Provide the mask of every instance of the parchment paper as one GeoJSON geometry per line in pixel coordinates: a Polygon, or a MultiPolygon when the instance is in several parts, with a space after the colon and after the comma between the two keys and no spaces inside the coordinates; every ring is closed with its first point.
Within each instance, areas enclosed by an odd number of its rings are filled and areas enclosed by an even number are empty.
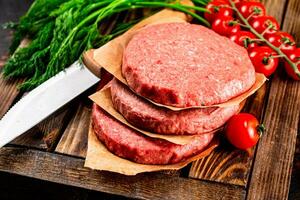
{"type": "Polygon", "coordinates": [[[213,140],[205,150],[199,154],[192,157],[183,162],[175,164],[165,165],[148,165],[135,163],[117,156],[108,151],[104,145],[99,141],[94,132],[90,124],[88,139],[88,145],[87,154],[84,166],[92,169],[99,170],[114,172],[126,175],[135,175],[139,173],[166,170],[177,170],[182,168],[191,162],[204,157],[210,154],[213,150],[213,149],[217,147],[219,143],[219,140],[216,136],[213,140]]]}
{"type": "MultiPolygon", "coordinates": [[[[106,86],[101,90],[89,96],[90,99],[104,110],[109,114],[120,122],[126,125],[127,126],[132,128],[141,133],[150,137],[164,139],[170,142],[177,144],[183,145],[188,143],[192,141],[195,137],[194,135],[166,135],[148,132],[140,129],[132,125],[117,111],[115,109],[113,106],[109,84],[106,86]]],[[[206,133],[214,133],[223,129],[223,126],[212,131],[206,133]]],[[[238,113],[241,111],[245,103],[245,101],[240,104],[240,109],[239,107],[238,113]]]]}
{"type": "MultiPolygon", "coordinates": [[[[89,98],[99,106],[113,117],[123,124],[136,130],[141,133],[151,137],[156,138],[164,139],[173,143],[183,145],[188,143],[196,137],[192,135],[185,136],[187,135],[181,136],[183,135],[165,135],[153,133],[145,131],[142,130],[134,126],[127,122],[127,120],[119,113],[115,110],[112,103],[110,89],[109,87],[106,87],[101,90],[95,93],[89,97],[89,98]]],[[[219,128],[211,132],[212,133],[216,132],[223,128],[219,128]]]]}

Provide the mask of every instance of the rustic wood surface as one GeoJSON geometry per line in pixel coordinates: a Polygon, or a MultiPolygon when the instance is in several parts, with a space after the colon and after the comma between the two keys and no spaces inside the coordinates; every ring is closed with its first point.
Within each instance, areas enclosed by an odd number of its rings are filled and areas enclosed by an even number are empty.
{"type": "Polygon", "coordinates": [[[5,147],[0,150],[1,159],[0,162],[0,170],[8,172],[12,170],[17,174],[41,179],[93,190],[120,195],[133,198],[150,199],[176,199],[179,197],[183,199],[221,199],[241,199],[245,196],[245,192],[242,188],[235,186],[230,186],[197,180],[169,176],[161,173],[147,173],[130,177],[108,172],[93,171],[83,167],[84,159],[70,157],[28,149],[12,147],[5,147]]]}
{"type": "Polygon", "coordinates": [[[86,154],[87,144],[87,137],[88,133],[91,110],[92,109],[81,103],[80,103],[75,114],[72,118],[58,144],[55,150],[57,152],[65,154],[70,155],[76,156],[84,158],[86,154]]]}
{"type": "MultiPolygon", "coordinates": [[[[288,198],[296,140],[297,130],[300,134],[300,123],[299,119],[300,107],[300,83],[288,80],[281,68],[272,79],[248,100],[244,110],[254,114],[264,122],[268,130],[257,147],[248,152],[236,150],[224,140],[219,148],[206,158],[196,161],[182,170],[143,174],[133,177],[129,177],[107,172],[94,171],[83,167],[86,150],[87,134],[87,127],[90,117],[91,101],[86,97],[95,91],[94,87],[80,96],[29,131],[15,140],[7,147],[0,149],[0,175],[5,172],[38,179],[46,185],[46,181],[69,185],[75,197],[71,198],[66,192],[67,197],[59,196],[50,199],[64,198],[68,199],[90,199],[90,190],[101,192],[102,199],[117,199],[123,197],[147,199],[274,199],[284,199],[288,198]]],[[[268,13],[276,17],[285,31],[291,32],[300,41],[300,6],[298,0],[264,0],[268,13]]],[[[17,90],[17,86],[22,80],[6,80],[0,75],[0,118],[23,94],[17,90]]],[[[0,0],[0,6],[4,12],[0,13],[0,24],[9,20],[16,21],[19,16],[26,11],[31,1],[16,0],[12,1],[0,0]]],[[[300,197],[300,163],[299,142],[294,161],[290,199],[296,199],[300,197]]],[[[0,31],[0,70],[6,59],[11,32],[6,31],[0,31]]],[[[16,178],[5,174],[5,179],[1,178],[0,193],[14,184],[9,177],[16,178]],[[6,186],[2,186],[5,180],[6,186]]],[[[108,31],[115,24],[110,22],[107,26],[103,26],[103,31],[108,31]]],[[[121,14],[120,18],[127,20],[135,16],[121,14]]],[[[10,199],[8,195],[4,196],[0,195],[0,199],[10,199]]],[[[53,187],[68,187],[49,183],[53,187]]],[[[54,190],[49,189],[53,196],[54,190]]],[[[95,199],[100,196],[94,195],[95,199]]],[[[30,178],[30,183],[34,181],[30,178]]],[[[40,187],[36,185],[31,187],[40,187]]]]}
{"type": "Polygon", "coordinates": [[[70,116],[74,114],[74,110],[70,109],[71,106],[66,107],[66,106],[57,111],[46,119],[33,128],[17,138],[13,141],[10,143],[12,144],[24,146],[28,147],[32,147],[42,149],[49,151],[56,147],[55,146],[57,142],[62,134],[64,129],[69,121],[70,117],[70,116]]]}
{"type": "MultiPolygon", "coordinates": [[[[281,68],[276,74],[272,81],[268,101],[267,99],[268,105],[265,113],[264,122],[268,130],[265,137],[259,143],[249,188],[247,199],[280,199],[288,196],[293,161],[296,142],[297,133],[299,129],[300,101],[300,83],[287,78],[283,69],[281,68]]],[[[299,19],[300,15],[300,6],[298,0],[289,0],[283,23],[283,30],[286,31],[299,38],[300,23],[299,19]]]]}

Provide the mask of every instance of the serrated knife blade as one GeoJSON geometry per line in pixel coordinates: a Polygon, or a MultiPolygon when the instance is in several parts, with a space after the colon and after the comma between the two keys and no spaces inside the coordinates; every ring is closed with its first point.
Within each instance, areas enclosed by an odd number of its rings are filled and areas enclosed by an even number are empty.
{"type": "Polygon", "coordinates": [[[33,127],[64,105],[79,95],[98,82],[100,79],[91,72],[82,64],[77,61],[65,70],[45,82],[30,92],[16,103],[3,117],[0,122],[0,148],[33,127]]]}

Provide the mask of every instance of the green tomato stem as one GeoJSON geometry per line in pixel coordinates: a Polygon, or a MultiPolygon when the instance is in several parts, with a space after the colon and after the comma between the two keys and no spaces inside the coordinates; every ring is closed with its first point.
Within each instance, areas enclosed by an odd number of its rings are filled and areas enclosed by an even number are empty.
{"type": "Polygon", "coordinates": [[[256,127],[258,133],[261,138],[264,133],[265,133],[266,129],[264,125],[265,124],[261,124],[256,127]]]}
{"type": "Polygon", "coordinates": [[[260,39],[277,53],[277,54],[282,56],[288,63],[292,68],[295,74],[300,78],[300,72],[297,66],[297,64],[293,63],[280,49],[276,47],[263,37],[263,34],[259,34],[249,23],[242,15],[238,10],[232,0],[229,0],[230,3],[232,7],[236,12],[239,17],[242,21],[247,27],[256,37],[260,39]]]}

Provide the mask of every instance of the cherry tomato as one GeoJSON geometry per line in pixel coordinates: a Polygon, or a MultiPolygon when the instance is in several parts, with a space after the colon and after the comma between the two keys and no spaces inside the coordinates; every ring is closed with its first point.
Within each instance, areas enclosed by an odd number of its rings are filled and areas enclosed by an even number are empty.
{"type": "Polygon", "coordinates": [[[259,16],[263,16],[267,13],[266,12],[265,8],[263,4],[259,2],[254,2],[244,1],[242,2],[241,2],[236,5],[237,7],[237,8],[244,18],[248,19],[249,18],[254,18],[259,16]]]}
{"type": "Polygon", "coordinates": [[[254,18],[250,21],[250,25],[259,33],[264,33],[265,36],[275,34],[279,29],[280,31],[280,26],[275,18],[271,16],[260,16],[255,18],[254,18]]]}
{"type": "Polygon", "coordinates": [[[221,35],[225,36],[229,36],[234,33],[238,32],[240,29],[240,25],[236,24],[233,18],[229,16],[224,16],[226,17],[219,17],[213,22],[212,27],[213,30],[221,35]]]}
{"type": "MultiPolygon", "coordinates": [[[[297,67],[300,71],[300,48],[295,49],[289,56],[288,56],[290,60],[294,63],[298,63],[297,66],[297,67]]],[[[300,79],[294,71],[287,61],[286,60],[284,64],[285,68],[285,69],[288,75],[295,80],[300,80],[300,79]]]]}
{"type": "Polygon", "coordinates": [[[269,42],[275,46],[280,48],[282,52],[288,55],[296,49],[295,41],[293,37],[289,34],[285,32],[277,32],[277,33],[270,35],[266,36],[266,38],[269,42]]]}
{"type": "Polygon", "coordinates": [[[223,7],[225,6],[229,6],[229,4],[227,2],[218,0],[220,1],[213,1],[207,4],[206,9],[211,12],[206,12],[204,13],[204,17],[211,23],[218,17],[228,16],[232,16],[233,15],[233,11],[232,9],[228,7],[223,7]]]}
{"type": "Polygon", "coordinates": [[[247,49],[251,49],[258,46],[258,44],[254,42],[251,42],[251,39],[255,39],[256,38],[255,35],[250,32],[246,31],[238,31],[230,36],[229,39],[234,42],[241,46],[245,47],[247,49]]]}
{"type": "Polygon", "coordinates": [[[258,121],[255,116],[252,115],[247,113],[240,113],[230,118],[225,128],[225,133],[226,137],[231,144],[240,149],[246,150],[256,145],[260,137],[260,136],[264,131],[265,130],[263,125],[260,125],[258,121]]]}
{"type": "Polygon", "coordinates": [[[249,56],[255,68],[255,71],[259,73],[263,73],[267,77],[274,73],[278,65],[278,58],[275,58],[271,57],[276,55],[276,53],[270,47],[264,46],[260,46],[254,48],[249,51],[249,56]]]}

